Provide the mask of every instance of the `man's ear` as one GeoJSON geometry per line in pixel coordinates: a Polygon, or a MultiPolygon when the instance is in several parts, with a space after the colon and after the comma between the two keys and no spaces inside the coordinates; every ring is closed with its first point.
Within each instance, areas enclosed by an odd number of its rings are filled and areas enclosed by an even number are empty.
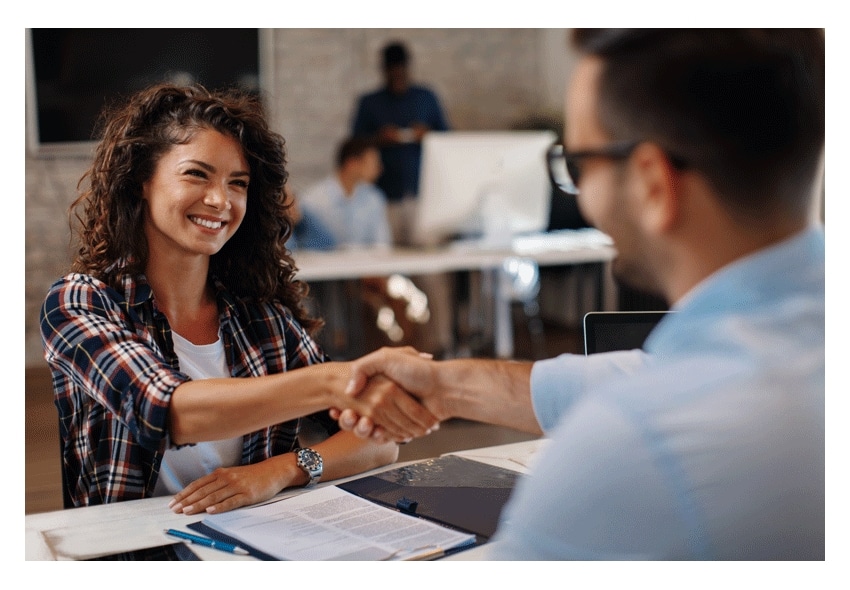
{"type": "Polygon", "coordinates": [[[631,165],[639,202],[637,203],[640,221],[646,229],[653,233],[666,233],[676,225],[680,212],[680,191],[678,190],[677,173],[665,151],[655,144],[647,142],[639,145],[632,154],[631,165]]]}

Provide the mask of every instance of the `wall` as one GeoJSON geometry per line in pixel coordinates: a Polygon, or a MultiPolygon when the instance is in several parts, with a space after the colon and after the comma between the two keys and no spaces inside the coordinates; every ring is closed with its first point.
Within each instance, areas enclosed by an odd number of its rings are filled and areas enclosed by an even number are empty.
{"type": "MultiPolygon", "coordinates": [[[[389,40],[404,39],[413,53],[412,72],[415,81],[422,81],[439,93],[453,129],[505,129],[532,115],[561,115],[564,88],[572,58],[566,47],[565,29],[279,29],[264,31],[264,75],[271,123],[286,138],[291,181],[296,190],[323,176],[330,169],[334,146],[346,135],[357,95],[380,85],[378,59],[380,47],[389,40]]],[[[49,159],[36,157],[26,150],[26,254],[25,353],[27,366],[43,365],[37,314],[49,285],[66,271],[71,259],[67,211],[76,194],[76,184],[89,162],[84,158],[62,157],[49,159]]]]}

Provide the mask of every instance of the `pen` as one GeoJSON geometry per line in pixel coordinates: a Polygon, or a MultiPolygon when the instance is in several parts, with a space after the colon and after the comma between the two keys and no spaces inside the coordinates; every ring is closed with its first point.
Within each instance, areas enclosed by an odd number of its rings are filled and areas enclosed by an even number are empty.
{"type": "Polygon", "coordinates": [[[216,549],[223,551],[241,555],[249,555],[249,552],[243,548],[233,544],[201,536],[196,535],[173,529],[168,529],[163,532],[169,535],[183,539],[192,543],[216,549]]]}

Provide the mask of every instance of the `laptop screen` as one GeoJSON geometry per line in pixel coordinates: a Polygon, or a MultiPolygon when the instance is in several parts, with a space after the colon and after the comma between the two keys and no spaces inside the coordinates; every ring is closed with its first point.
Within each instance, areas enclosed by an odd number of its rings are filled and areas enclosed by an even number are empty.
{"type": "Polygon", "coordinates": [[[584,318],[584,332],[585,354],[641,348],[649,334],[663,317],[670,312],[662,311],[653,312],[591,312],[586,314],[584,318]]]}

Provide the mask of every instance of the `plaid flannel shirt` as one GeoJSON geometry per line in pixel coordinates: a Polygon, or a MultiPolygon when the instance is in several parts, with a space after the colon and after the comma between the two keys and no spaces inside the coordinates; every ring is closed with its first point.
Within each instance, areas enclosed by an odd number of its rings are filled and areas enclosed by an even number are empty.
{"type": "MultiPolygon", "coordinates": [[[[76,507],[148,497],[154,490],[164,450],[171,445],[167,429],[169,404],[174,389],[190,378],[180,372],[167,319],[157,308],[151,288],[144,276],[123,276],[123,293],[86,274],[70,274],[57,281],[50,289],[43,306],[40,321],[45,356],[52,373],[55,403],[58,409],[65,494],[76,507]]],[[[221,335],[231,376],[243,378],[277,373],[329,360],[317,344],[294,319],[288,309],[278,302],[263,303],[231,295],[219,281],[214,281],[220,316],[221,335]]],[[[252,464],[295,449],[301,421],[293,420],[244,436],[241,464],[252,464]]],[[[338,428],[325,411],[309,416],[332,434],[338,428]]]]}

